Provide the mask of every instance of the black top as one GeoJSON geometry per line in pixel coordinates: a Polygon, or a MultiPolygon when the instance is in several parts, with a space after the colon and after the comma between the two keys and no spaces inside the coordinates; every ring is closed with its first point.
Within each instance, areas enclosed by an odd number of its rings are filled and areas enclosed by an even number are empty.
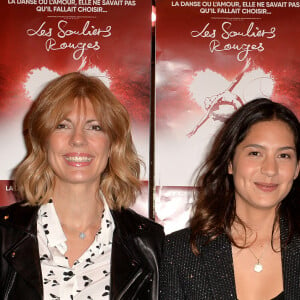
{"type": "MultiPolygon", "coordinates": [[[[156,300],[158,297],[158,268],[160,260],[164,236],[163,229],[160,225],[153,222],[133,212],[135,211],[122,209],[121,211],[111,211],[115,224],[115,230],[113,236],[111,259],[111,282],[110,299],[114,300],[125,299],[135,300],[139,299],[148,300],[156,300]]],[[[0,299],[18,299],[43,300],[43,286],[37,235],[37,213],[39,207],[25,206],[17,203],[7,207],[0,207],[0,299]]]]}
{"type": "Polygon", "coordinates": [[[284,291],[282,292],[274,298],[270,299],[273,300],[284,300],[284,291]]]}
{"type": "MultiPolygon", "coordinates": [[[[200,255],[196,256],[192,252],[190,244],[190,229],[185,229],[172,233],[166,237],[160,276],[160,300],[167,300],[236,300],[237,298],[235,286],[231,244],[226,234],[222,234],[212,241],[205,245],[206,238],[199,235],[196,240],[200,255]]],[[[293,300],[300,299],[300,236],[297,232],[292,238],[289,244],[283,248],[281,254],[283,273],[283,279],[284,293],[280,294],[272,300],[293,300]]],[[[280,217],[280,228],[281,244],[284,246],[289,233],[287,219],[284,217],[280,217]]]]}

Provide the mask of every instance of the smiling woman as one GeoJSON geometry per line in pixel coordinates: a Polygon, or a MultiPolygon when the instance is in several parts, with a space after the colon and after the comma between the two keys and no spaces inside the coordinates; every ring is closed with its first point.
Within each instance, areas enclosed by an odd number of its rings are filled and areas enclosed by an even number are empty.
{"type": "Polygon", "coordinates": [[[137,214],[128,208],[133,204],[140,189],[139,173],[141,164],[132,141],[128,112],[105,85],[99,79],[76,72],[64,75],[50,82],[40,94],[33,104],[25,120],[25,135],[28,152],[26,157],[15,170],[15,182],[22,202],[0,209],[0,299],[29,299],[34,300],[55,299],[158,299],[158,268],[162,249],[163,231],[161,226],[137,214]]]}
{"type": "Polygon", "coordinates": [[[297,117],[285,106],[266,99],[257,99],[244,105],[228,118],[214,139],[212,147],[196,180],[196,189],[193,214],[190,221],[190,227],[172,234],[166,238],[164,256],[161,273],[161,299],[236,299],[244,300],[257,299],[299,299],[300,271],[300,215],[300,178],[299,174],[300,162],[300,126],[297,117]]]}
{"type": "Polygon", "coordinates": [[[235,189],[235,200],[237,213],[242,219],[246,218],[245,214],[247,214],[251,208],[263,208],[267,209],[272,208],[276,208],[287,195],[291,189],[294,179],[296,179],[299,173],[299,166],[296,151],[293,132],[285,122],[277,120],[265,121],[254,124],[250,129],[246,137],[236,148],[232,162],[229,163],[228,172],[233,178],[235,189]]]}
{"type": "Polygon", "coordinates": [[[58,143],[64,143],[65,151],[70,150],[69,143],[73,143],[71,152],[76,152],[87,145],[76,146],[76,138],[83,138],[83,143],[89,137],[91,143],[90,148],[95,143],[102,144],[106,136],[110,144],[110,156],[109,163],[101,175],[100,188],[111,208],[129,207],[134,203],[136,194],[140,187],[139,175],[141,162],[138,157],[131,136],[129,115],[125,108],[99,79],[85,76],[79,73],[70,73],[52,81],[41,93],[38,98],[33,104],[25,120],[25,136],[29,149],[27,158],[17,167],[15,174],[16,183],[21,196],[32,204],[47,202],[52,195],[56,178],[54,172],[49,163],[49,146],[54,147],[52,140],[58,137],[58,143]],[[88,125],[97,125],[102,131],[90,130],[88,125]],[[65,143],[69,134],[70,136],[69,142],[65,143]],[[63,134],[64,138],[59,139],[63,134]]]}
{"type": "Polygon", "coordinates": [[[56,177],[55,187],[69,183],[88,183],[90,188],[95,184],[95,191],[98,188],[101,175],[104,171],[107,165],[110,149],[110,140],[108,136],[102,129],[91,103],[88,99],[75,99],[73,108],[57,126],[55,130],[50,134],[47,147],[47,152],[48,162],[56,177]]]}

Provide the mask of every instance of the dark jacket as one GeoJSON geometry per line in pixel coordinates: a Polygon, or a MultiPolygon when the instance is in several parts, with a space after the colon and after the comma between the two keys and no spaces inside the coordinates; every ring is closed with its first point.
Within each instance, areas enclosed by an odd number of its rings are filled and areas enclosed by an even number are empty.
{"type": "MultiPolygon", "coordinates": [[[[192,253],[190,243],[190,229],[185,229],[174,233],[166,237],[164,255],[160,277],[160,296],[161,300],[177,300],[186,299],[190,300],[194,299],[209,300],[237,300],[232,257],[231,244],[225,233],[203,247],[204,239],[200,237],[197,242],[200,251],[200,255],[196,256],[192,253]]],[[[300,238],[299,234],[294,236],[291,242],[282,251],[282,259],[284,290],[284,300],[300,300],[300,238]]],[[[284,219],[281,219],[280,226],[281,240],[283,245],[287,238],[288,232],[288,226],[284,219]]]]}
{"type": "MultiPolygon", "coordinates": [[[[158,268],[160,260],[164,235],[163,230],[161,226],[143,217],[128,209],[129,210],[112,211],[115,224],[115,230],[113,236],[113,240],[111,260],[111,299],[158,299],[158,268]]],[[[39,300],[43,299],[43,291],[42,276],[39,255],[37,235],[37,215],[38,207],[22,206],[19,204],[14,204],[9,207],[0,207],[0,300],[18,300],[22,299],[39,300]]]]}

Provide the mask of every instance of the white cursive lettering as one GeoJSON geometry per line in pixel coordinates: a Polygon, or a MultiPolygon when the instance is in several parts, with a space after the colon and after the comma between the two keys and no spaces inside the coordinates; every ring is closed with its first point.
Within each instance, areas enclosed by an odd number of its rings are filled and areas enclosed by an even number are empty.
{"type": "Polygon", "coordinates": [[[93,43],[89,43],[83,42],[75,43],[65,42],[61,43],[57,43],[55,39],[54,38],[50,38],[46,41],[45,46],[47,51],[56,51],[68,49],[74,49],[73,55],[73,59],[75,60],[79,60],[88,49],[92,49],[95,51],[99,50],[101,48],[97,40],[93,43]]]}

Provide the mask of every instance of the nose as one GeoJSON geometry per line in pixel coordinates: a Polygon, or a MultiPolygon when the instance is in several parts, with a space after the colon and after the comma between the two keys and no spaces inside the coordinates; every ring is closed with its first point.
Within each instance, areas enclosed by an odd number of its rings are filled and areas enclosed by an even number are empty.
{"type": "Polygon", "coordinates": [[[76,147],[84,145],[87,143],[86,137],[82,129],[80,128],[74,128],[69,142],[72,147],[76,146],[76,147]]]}
{"type": "Polygon", "coordinates": [[[261,173],[269,177],[271,177],[277,174],[278,168],[276,160],[276,158],[271,157],[267,157],[263,160],[261,168],[261,173]]]}

